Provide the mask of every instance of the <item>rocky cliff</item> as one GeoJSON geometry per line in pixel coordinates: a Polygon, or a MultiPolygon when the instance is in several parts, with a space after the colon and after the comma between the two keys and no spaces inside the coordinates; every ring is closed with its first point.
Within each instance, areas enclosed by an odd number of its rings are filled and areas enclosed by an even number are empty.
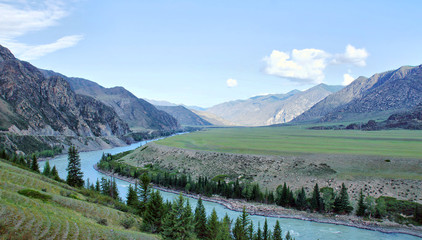
{"type": "Polygon", "coordinates": [[[74,92],[67,81],[63,78],[59,76],[45,77],[41,71],[29,63],[16,59],[10,51],[0,45],[0,98],[1,126],[3,130],[8,130],[15,133],[33,135],[58,135],[92,137],[107,136],[121,136],[129,133],[129,126],[123,121],[122,121],[112,108],[90,97],[79,95],[74,92]]]}

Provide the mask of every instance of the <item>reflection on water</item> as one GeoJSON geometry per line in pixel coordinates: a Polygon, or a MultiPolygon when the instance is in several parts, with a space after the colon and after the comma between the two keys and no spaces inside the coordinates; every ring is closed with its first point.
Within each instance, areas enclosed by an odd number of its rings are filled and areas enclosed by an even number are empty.
{"type": "MultiPolygon", "coordinates": [[[[267,218],[269,227],[272,229],[275,224],[276,220],[279,220],[284,235],[290,230],[291,235],[298,240],[308,240],[325,239],[329,240],[348,239],[354,239],[367,240],[371,239],[388,240],[392,239],[409,240],[419,239],[421,238],[403,234],[389,234],[373,231],[339,225],[331,224],[318,223],[310,221],[282,218],[267,218]]],[[[92,167],[100,160],[103,153],[115,154],[134,149],[145,144],[150,141],[145,141],[123,147],[87,152],[80,152],[82,170],[85,180],[89,179],[91,183],[102,177],[110,178],[98,172],[92,167]]],[[[241,214],[230,210],[219,204],[211,202],[203,201],[208,216],[214,207],[219,217],[222,218],[226,213],[232,219],[236,218],[241,214]]],[[[60,155],[49,161],[52,168],[55,164],[61,178],[65,179],[67,175],[66,169],[67,167],[67,155],[60,155]]],[[[129,183],[118,179],[116,181],[121,198],[126,199],[129,183]]],[[[256,228],[259,221],[262,228],[265,217],[252,215],[251,218],[256,228]]],[[[171,201],[178,195],[171,193],[161,191],[164,201],[168,200],[171,201]]],[[[197,199],[189,198],[190,203],[193,209],[196,207],[197,199]]],[[[46,162],[40,162],[41,171],[46,162]]]]}

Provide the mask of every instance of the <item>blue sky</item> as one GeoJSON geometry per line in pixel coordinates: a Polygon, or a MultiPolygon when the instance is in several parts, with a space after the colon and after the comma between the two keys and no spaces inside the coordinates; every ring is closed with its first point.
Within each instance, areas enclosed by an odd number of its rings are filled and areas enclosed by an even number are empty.
{"type": "Polygon", "coordinates": [[[246,1],[145,1],[135,0],[113,1],[108,0],[100,1],[78,0],[58,1],[0,0],[0,44],[11,49],[19,59],[28,61],[40,68],[49,69],[71,76],[87,78],[106,87],[123,86],[139,97],[207,107],[229,100],[244,99],[255,95],[271,93],[284,93],[294,89],[304,90],[321,82],[334,85],[345,84],[361,75],[369,77],[375,73],[397,68],[404,65],[422,65],[422,13],[422,1],[246,1]]]}

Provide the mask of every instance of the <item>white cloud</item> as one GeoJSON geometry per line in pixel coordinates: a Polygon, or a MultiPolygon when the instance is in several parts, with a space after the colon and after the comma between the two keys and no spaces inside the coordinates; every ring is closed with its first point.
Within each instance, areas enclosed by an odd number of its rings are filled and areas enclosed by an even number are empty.
{"type": "Polygon", "coordinates": [[[329,64],[352,64],[356,66],[362,67],[366,65],[366,59],[369,55],[367,51],[363,48],[359,49],[349,44],[346,48],[345,52],[341,54],[331,54],[319,49],[301,49],[303,50],[293,49],[291,53],[273,50],[271,54],[263,59],[266,64],[264,72],[270,75],[286,78],[292,81],[305,84],[314,83],[322,83],[325,77],[324,71],[329,64]]]}
{"type": "Polygon", "coordinates": [[[347,45],[344,53],[342,54],[337,54],[333,61],[334,64],[352,64],[361,67],[366,66],[366,59],[369,55],[365,48],[361,48],[359,49],[349,44],[350,45],[347,45]]]}
{"type": "Polygon", "coordinates": [[[323,71],[326,67],[327,63],[327,60],[330,55],[322,50],[316,49],[304,49],[300,50],[294,49],[291,54],[277,50],[273,50],[270,56],[263,58],[267,65],[266,64],[265,72],[268,74],[288,78],[294,81],[308,83],[314,82],[315,83],[321,83],[325,76],[324,75],[323,71]]]}
{"type": "Polygon", "coordinates": [[[59,39],[53,43],[38,45],[28,45],[20,43],[14,43],[12,42],[8,44],[8,47],[12,49],[12,51],[19,59],[26,60],[31,60],[36,59],[45,55],[56,51],[60,49],[71,47],[77,44],[80,40],[84,39],[82,35],[72,35],[70,36],[66,36],[59,39]]]}
{"type": "Polygon", "coordinates": [[[231,87],[236,87],[238,84],[237,80],[230,78],[231,79],[227,79],[226,83],[228,87],[233,88],[231,87]]]}
{"type": "Polygon", "coordinates": [[[60,1],[48,0],[40,1],[18,0],[0,0],[0,44],[1,44],[9,48],[19,58],[26,60],[35,59],[57,50],[73,46],[79,42],[83,37],[80,35],[76,35],[66,36],[47,44],[33,45],[22,43],[16,40],[16,38],[32,32],[39,31],[58,24],[60,19],[61,19],[68,15],[67,7],[60,1]]]}
{"type": "Polygon", "coordinates": [[[356,79],[350,75],[351,74],[345,73],[343,76],[343,80],[344,78],[342,85],[346,86],[348,85],[356,79]]]}

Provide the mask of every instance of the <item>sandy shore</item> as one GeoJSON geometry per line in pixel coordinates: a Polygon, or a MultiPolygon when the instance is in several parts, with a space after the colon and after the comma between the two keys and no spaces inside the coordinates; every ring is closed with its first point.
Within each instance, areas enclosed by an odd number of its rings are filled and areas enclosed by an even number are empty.
{"type": "MultiPolygon", "coordinates": [[[[338,215],[313,213],[280,207],[281,206],[252,202],[247,202],[246,200],[234,199],[227,199],[216,195],[209,197],[161,187],[154,184],[153,188],[162,191],[178,194],[182,193],[184,196],[198,199],[200,196],[203,200],[220,204],[230,210],[241,212],[245,208],[248,213],[252,215],[256,215],[268,217],[281,218],[287,218],[331,224],[348,226],[353,227],[386,233],[399,233],[412,235],[422,238],[422,227],[402,225],[388,220],[383,220],[382,222],[365,220],[362,218],[352,215],[338,215]]],[[[94,164],[94,169],[106,175],[114,177],[128,182],[135,183],[136,179],[126,177],[100,170],[94,164]]]]}

